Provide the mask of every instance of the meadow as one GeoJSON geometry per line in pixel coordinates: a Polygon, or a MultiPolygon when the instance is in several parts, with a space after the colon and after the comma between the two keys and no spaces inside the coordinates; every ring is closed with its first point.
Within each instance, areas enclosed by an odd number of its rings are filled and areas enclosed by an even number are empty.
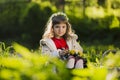
{"type": "Polygon", "coordinates": [[[64,62],[57,58],[48,56],[42,55],[41,50],[39,47],[39,41],[42,37],[43,32],[45,27],[44,27],[50,15],[56,12],[61,11],[59,7],[58,6],[57,0],[17,0],[19,1],[13,0],[0,0],[0,80],[120,80],[120,36],[119,38],[120,30],[120,1],[118,0],[62,0],[60,1],[66,1],[64,7],[63,11],[68,15],[70,23],[71,23],[73,28],[78,36],[78,41],[83,48],[84,49],[83,53],[83,57],[87,59],[87,67],[83,69],[67,69],[64,62]]]}
{"type": "Polygon", "coordinates": [[[4,42],[1,42],[0,45],[0,71],[1,75],[0,76],[0,80],[119,80],[120,78],[120,61],[119,63],[120,57],[120,49],[110,45],[110,46],[107,47],[105,46],[89,46],[89,47],[84,45],[85,50],[86,50],[83,55],[83,57],[87,59],[87,67],[82,69],[71,69],[71,70],[66,68],[65,64],[66,63],[61,60],[57,58],[43,55],[42,54],[40,49],[35,50],[31,50],[15,42],[10,46],[6,46],[4,42]],[[107,55],[103,55],[103,53],[105,54],[107,55]],[[106,52],[105,50],[106,47],[106,52]]]}

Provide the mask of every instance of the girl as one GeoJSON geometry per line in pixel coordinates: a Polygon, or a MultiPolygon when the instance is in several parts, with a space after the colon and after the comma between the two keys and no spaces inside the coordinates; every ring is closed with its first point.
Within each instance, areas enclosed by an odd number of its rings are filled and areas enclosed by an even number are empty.
{"type": "MultiPolygon", "coordinates": [[[[83,50],[82,48],[77,41],[76,41],[78,37],[77,36],[72,30],[71,26],[68,20],[68,18],[65,13],[59,12],[58,13],[54,13],[49,19],[46,26],[45,32],[42,37],[44,38],[40,40],[40,45],[42,49],[42,53],[47,54],[51,56],[59,57],[64,56],[68,53],[69,50],[81,51],[82,54],[83,50]]],[[[83,61],[84,60],[80,59],[75,60],[77,59],[73,56],[68,56],[67,58],[65,57],[67,60],[67,68],[71,69],[74,68],[83,68],[83,61]]]]}

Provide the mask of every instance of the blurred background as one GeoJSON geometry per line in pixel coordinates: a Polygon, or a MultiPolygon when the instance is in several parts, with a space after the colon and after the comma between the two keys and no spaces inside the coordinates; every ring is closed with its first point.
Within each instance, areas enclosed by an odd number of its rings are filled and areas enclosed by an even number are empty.
{"type": "Polygon", "coordinates": [[[75,31],[75,32],[79,37],[78,41],[82,44],[88,45],[100,45],[98,44],[107,45],[113,45],[117,47],[120,47],[120,0],[0,0],[0,42],[4,42],[8,45],[11,45],[12,42],[17,42],[27,47],[32,49],[36,49],[39,48],[39,41],[41,38],[44,31],[45,26],[48,19],[51,15],[52,14],[55,12],[61,11],[66,13],[68,15],[70,23],[71,23],[73,28],[75,31]]]}

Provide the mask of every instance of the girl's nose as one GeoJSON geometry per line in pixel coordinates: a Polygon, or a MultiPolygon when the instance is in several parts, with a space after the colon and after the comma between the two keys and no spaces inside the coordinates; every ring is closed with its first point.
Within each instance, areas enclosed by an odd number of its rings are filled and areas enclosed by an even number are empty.
{"type": "Polygon", "coordinates": [[[61,32],[63,30],[61,26],[59,29],[61,32]]]}
{"type": "Polygon", "coordinates": [[[62,31],[63,29],[61,26],[60,30],[62,31]]]}

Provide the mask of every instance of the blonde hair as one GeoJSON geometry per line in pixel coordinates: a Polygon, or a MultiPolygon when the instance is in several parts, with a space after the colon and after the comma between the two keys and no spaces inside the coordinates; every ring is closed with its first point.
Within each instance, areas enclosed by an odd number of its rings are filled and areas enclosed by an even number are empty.
{"type": "Polygon", "coordinates": [[[62,22],[66,24],[67,26],[66,32],[64,36],[63,36],[66,40],[70,40],[69,39],[73,37],[71,36],[78,36],[76,35],[75,35],[72,29],[71,25],[68,20],[68,18],[65,13],[61,12],[56,13],[52,14],[48,21],[46,25],[45,31],[42,37],[43,39],[47,38],[51,38],[54,37],[54,34],[52,30],[53,26],[62,22]]]}

